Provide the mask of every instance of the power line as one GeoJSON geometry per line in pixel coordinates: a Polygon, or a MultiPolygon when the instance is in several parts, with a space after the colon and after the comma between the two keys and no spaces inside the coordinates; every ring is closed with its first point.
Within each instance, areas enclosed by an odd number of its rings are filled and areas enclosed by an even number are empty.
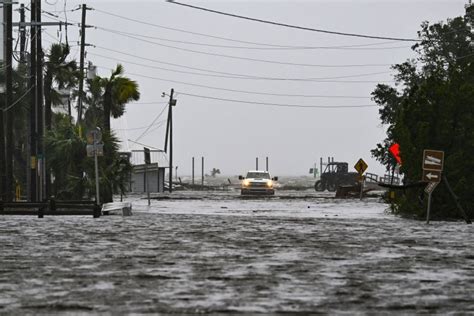
{"type": "MultiPolygon", "coordinates": [[[[130,128],[115,129],[113,130],[120,131],[128,131],[141,130],[151,127],[149,126],[151,125],[146,125],[146,126],[130,128]]],[[[157,124],[152,124],[151,126],[154,126],[161,127],[166,120],[161,121],[155,123],[157,124]]]]}
{"type": "Polygon", "coordinates": [[[394,42],[389,42],[365,44],[349,45],[325,46],[305,46],[261,47],[240,46],[211,44],[178,40],[173,40],[165,38],[134,33],[115,30],[99,26],[95,26],[95,28],[104,31],[118,33],[125,35],[157,40],[167,42],[191,45],[211,47],[235,49],[250,50],[320,50],[349,50],[353,51],[362,50],[383,50],[404,49],[412,47],[410,46],[380,47],[372,47],[374,46],[378,46],[386,44],[391,44],[394,42]]]}
{"type": "Polygon", "coordinates": [[[1,110],[4,112],[5,112],[9,111],[12,108],[18,104],[28,95],[30,91],[36,87],[36,85],[30,87],[25,93],[9,106],[1,110]]]}
{"type": "Polygon", "coordinates": [[[297,104],[289,104],[271,103],[263,102],[247,101],[232,99],[220,98],[208,96],[192,94],[181,92],[177,92],[181,95],[199,98],[209,99],[213,100],[230,102],[246,104],[263,105],[279,107],[310,108],[338,109],[345,108],[356,108],[375,107],[379,106],[375,104],[369,105],[340,105],[336,106],[316,105],[309,106],[297,104]]]}
{"type": "MultiPolygon", "coordinates": [[[[362,96],[338,95],[317,95],[295,94],[270,93],[255,91],[242,90],[223,88],[216,87],[205,85],[197,84],[193,83],[162,78],[131,73],[129,71],[129,74],[136,76],[154,80],[169,82],[191,86],[210,89],[215,90],[233,92],[238,93],[269,96],[286,97],[311,98],[329,98],[352,99],[366,99],[370,97],[362,96]]],[[[115,52],[139,58],[136,56],[118,51],[96,46],[98,48],[115,52]]],[[[135,104],[160,104],[160,102],[140,102],[135,104]]],[[[162,62],[151,59],[141,57],[143,59],[159,63],[163,63],[162,62]]],[[[360,81],[345,82],[348,83],[359,83],[360,81]]],[[[100,68],[105,69],[109,69],[108,67],[98,66],[100,68]]],[[[373,81],[383,83],[387,81],[373,81]]],[[[92,55],[98,55],[93,53],[88,53],[92,55]]]]}
{"type": "MultiPolygon", "coordinates": [[[[132,61],[120,59],[114,57],[115,60],[147,68],[150,68],[168,71],[172,72],[188,74],[200,76],[213,77],[226,78],[233,79],[256,80],[283,81],[314,81],[336,79],[353,78],[370,76],[384,74],[388,74],[392,72],[379,72],[360,74],[330,77],[310,78],[293,78],[271,77],[249,76],[244,75],[240,74],[220,75],[183,71],[172,69],[154,66],[138,63],[132,61]]],[[[92,53],[88,54],[100,57],[110,60],[113,57],[92,53]]]]}
{"type": "Polygon", "coordinates": [[[160,112],[155,118],[145,131],[138,137],[134,140],[137,141],[139,141],[142,137],[146,135],[146,134],[155,123],[161,116],[167,108],[168,107],[164,107],[160,112]]]}
{"type": "Polygon", "coordinates": [[[254,62],[267,63],[273,64],[294,66],[307,67],[386,67],[391,65],[389,64],[375,64],[353,65],[326,65],[316,64],[294,63],[268,60],[231,55],[205,52],[197,50],[189,49],[163,44],[158,43],[140,38],[133,36],[122,34],[118,32],[114,31],[106,31],[108,32],[120,35],[126,37],[134,39],[140,41],[163,47],[170,48],[191,53],[213,56],[226,58],[233,59],[250,61],[254,62]]]}
{"type": "Polygon", "coordinates": [[[172,0],[168,0],[166,1],[174,4],[191,8],[208,12],[232,17],[257,22],[279,26],[296,29],[315,32],[344,36],[354,37],[375,39],[384,40],[401,41],[410,42],[420,42],[420,39],[402,38],[390,37],[367,35],[363,34],[351,33],[332,31],[322,29],[318,29],[287,24],[283,23],[260,19],[253,18],[245,16],[233,14],[215,10],[209,9],[202,7],[182,3],[172,0]]]}
{"type": "MultiPolygon", "coordinates": [[[[196,87],[204,88],[214,90],[231,92],[247,94],[262,95],[270,96],[287,97],[315,98],[336,98],[349,99],[353,98],[355,99],[359,98],[362,99],[367,97],[357,96],[346,96],[324,95],[311,95],[289,94],[267,93],[262,92],[241,90],[215,87],[211,86],[179,81],[140,74],[126,72],[130,75],[155,80],[171,83],[179,84],[196,87]]],[[[109,70],[111,68],[97,65],[98,68],[109,70]]],[[[359,81],[352,81],[349,83],[362,83],[359,81]]],[[[379,83],[387,83],[382,81],[379,83]]],[[[329,82],[334,82],[333,80],[329,82]]]]}

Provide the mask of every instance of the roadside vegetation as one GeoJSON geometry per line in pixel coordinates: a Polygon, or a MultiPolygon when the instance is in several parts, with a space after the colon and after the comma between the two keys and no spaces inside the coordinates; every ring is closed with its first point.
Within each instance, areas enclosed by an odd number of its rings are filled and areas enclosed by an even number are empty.
{"type": "MultiPolygon", "coordinates": [[[[372,151],[373,156],[391,170],[396,162],[387,149],[392,143],[400,144],[400,154],[402,162],[400,170],[406,184],[414,183],[422,180],[422,160],[424,148],[445,151],[444,169],[443,173],[471,218],[474,214],[474,45],[473,11],[467,12],[465,17],[459,17],[431,25],[423,23],[419,32],[420,41],[411,48],[417,53],[417,58],[392,66],[396,72],[394,86],[379,84],[372,93],[374,101],[381,106],[379,112],[382,124],[387,125],[387,138],[372,151]]],[[[418,217],[425,216],[427,199],[423,193],[424,185],[398,192],[394,207],[396,213],[414,215],[418,217]]],[[[460,214],[445,184],[441,182],[433,194],[432,215],[439,218],[459,218],[460,214]]]]}
{"type": "MultiPolygon", "coordinates": [[[[64,44],[53,44],[46,52],[44,67],[45,135],[43,141],[47,166],[47,181],[51,184],[48,195],[61,199],[79,200],[85,198],[92,198],[95,194],[94,159],[87,157],[86,148],[87,143],[86,135],[89,130],[99,126],[103,134],[104,156],[99,158],[99,166],[101,194],[101,202],[111,202],[113,194],[125,192],[131,166],[127,159],[122,159],[119,153],[119,142],[110,127],[110,117],[117,118],[125,113],[126,103],[140,99],[138,83],[124,76],[124,68],[120,65],[113,69],[109,77],[97,76],[91,79],[86,79],[84,95],[84,114],[82,118],[74,118],[67,110],[67,100],[64,96],[64,91],[70,91],[70,96],[77,97],[80,75],[77,62],[70,57],[70,48],[64,44]],[[61,106],[64,111],[54,111],[61,106]]],[[[30,98],[21,98],[29,90],[28,69],[25,64],[20,63],[14,71],[14,98],[22,101],[13,109],[15,118],[14,135],[14,180],[21,187],[22,195],[26,195],[27,179],[27,170],[29,170],[28,135],[30,98]]]]}

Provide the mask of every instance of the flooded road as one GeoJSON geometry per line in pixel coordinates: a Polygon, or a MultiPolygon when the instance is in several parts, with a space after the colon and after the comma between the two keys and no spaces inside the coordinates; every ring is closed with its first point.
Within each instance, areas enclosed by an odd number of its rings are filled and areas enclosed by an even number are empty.
{"type": "Polygon", "coordinates": [[[473,228],[460,222],[434,222],[428,226],[424,223],[399,218],[385,213],[387,206],[376,199],[359,200],[334,200],[328,196],[290,192],[285,196],[269,199],[242,199],[236,194],[228,193],[176,194],[180,198],[154,200],[149,208],[146,200],[131,198],[135,214],[131,217],[111,216],[94,219],[90,217],[0,217],[0,314],[107,313],[338,313],[356,314],[393,312],[398,313],[474,313],[474,251],[472,242],[473,228]]]}

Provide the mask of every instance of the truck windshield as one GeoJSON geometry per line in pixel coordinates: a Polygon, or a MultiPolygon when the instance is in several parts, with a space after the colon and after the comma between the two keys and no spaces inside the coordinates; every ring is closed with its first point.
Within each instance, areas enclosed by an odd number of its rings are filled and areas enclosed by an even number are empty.
{"type": "Polygon", "coordinates": [[[251,178],[266,179],[270,179],[270,177],[269,173],[263,172],[250,172],[247,174],[247,178],[251,178]]]}

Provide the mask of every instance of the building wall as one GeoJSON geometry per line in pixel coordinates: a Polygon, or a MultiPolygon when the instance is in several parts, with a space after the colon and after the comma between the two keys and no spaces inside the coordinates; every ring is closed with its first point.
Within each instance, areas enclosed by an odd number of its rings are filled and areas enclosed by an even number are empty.
{"type": "Polygon", "coordinates": [[[134,167],[131,178],[132,183],[131,188],[133,193],[146,193],[146,185],[147,181],[146,179],[148,176],[148,184],[149,192],[156,193],[160,192],[164,192],[164,182],[165,168],[158,168],[157,164],[149,164],[145,169],[145,165],[138,165],[134,167]]]}

